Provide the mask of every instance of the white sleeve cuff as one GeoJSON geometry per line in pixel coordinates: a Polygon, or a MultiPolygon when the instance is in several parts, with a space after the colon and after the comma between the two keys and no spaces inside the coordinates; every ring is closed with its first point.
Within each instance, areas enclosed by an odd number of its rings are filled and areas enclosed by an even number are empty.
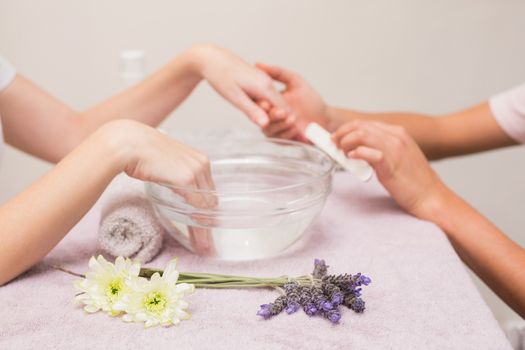
{"type": "Polygon", "coordinates": [[[520,143],[525,143],[525,84],[522,85],[505,92],[497,94],[490,98],[489,103],[492,113],[498,123],[507,134],[516,141],[520,143]]]}
{"type": "Polygon", "coordinates": [[[1,91],[7,87],[14,79],[16,75],[16,71],[12,65],[5,59],[1,56],[0,57],[0,91],[1,91]]]}

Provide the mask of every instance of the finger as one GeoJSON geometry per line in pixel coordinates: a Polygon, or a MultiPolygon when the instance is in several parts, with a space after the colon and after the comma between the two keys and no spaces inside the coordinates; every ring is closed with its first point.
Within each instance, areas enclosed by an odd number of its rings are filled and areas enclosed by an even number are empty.
{"type": "Polygon", "coordinates": [[[269,65],[262,63],[256,63],[256,67],[261,70],[268,74],[268,75],[274,79],[287,85],[291,85],[295,78],[295,74],[292,72],[283,68],[276,66],[269,65]]]}
{"type": "MultiPolygon", "coordinates": [[[[285,110],[292,110],[282,96],[280,92],[278,92],[272,84],[272,80],[268,78],[270,83],[264,83],[264,85],[259,84],[255,85],[249,85],[244,87],[244,89],[249,96],[255,100],[266,100],[271,105],[275,107],[279,107],[285,110]]],[[[262,79],[265,81],[267,79],[262,79]]]]}
{"type": "MultiPolygon", "coordinates": [[[[292,115],[286,111],[280,108],[276,108],[278,107],[271,109],[268,114],[269,117],[272,122],[275,121],[282,121],[288,118],[289,120],[292,115]]],[[[295,119],[295,117],[292,118],[295,119]]]]}
{"type": "Polygon", "coordinates": [[[260,107],[239,88],[236,88],[233,96],[229,98],[232,103],[243,112],[254,122],[261,127],[263,127],[268,124],[269,118],[265,111],[260,107]]]}
{"type": "Polygon", "coordinates": [[[277,134],[276,135],[277,138],[286,139],[286,140],[290,140],[294,139],[300,135],[300,131],[296,126],[292,126],[292,127],[288,129],[277,134]]]}
{"type": "MultiPolygon", "coordinates": [[[[190,244],[194,251],[200,255],[210,255],[210,241],[212,242],[211,233],[209,229],[194,228],[193,226],[188,226],[188,232],[190,244]]],[[[200,194],[196,194],[192,189],[198,188],[196,182],[186,181],[183,186],[189,188],[182,190],[173,188],[173,191],[183,197],[186,203],[194,207],[199,208],[203,207],[205,202],[204,198],[200,194]]],[[[193,216],[191,220],[198,221],[193,216]]],[[[213,249],[213,243],[211,245],[213,249]]]]}
{"type": "Polygon", "coordinates": [[[201,171],[195,158],[202,157],[202,154],[198,153],[188,147],[185,151],[187,155],[171,166],[171,169],[175,169],[178,179],[175,184],[174,191],[183,197],[188,204],[196,208],[204,208],[208,207],[207,202],[202,193],[197,190],[205,189],[205,186],[200,178],[200,173],[201,171]]]}
{"type": "Polygon", "coordinates": [[[192,226],[188,226],[188,230],[190,239],[190,243],[195,252],[199,255],[204,256],[215,256],[215,251],[212,232],[210,229],[192,226]]]}
{"type": "MultiPolygon", "coordinates": [[[[206,256],[214,256],[214,247],[212,230],[206,227],[189,226],[188,229],[191,243],[193,248],[199,255],[206,256]]],[[[211,169],[208,159],[200,159],[203,154],[197,154],[193,159],[195,162],[195,181],[198,189],[205,191],[215,191],[215,185],[211,176],[211,169]]],[[[213,208],[218,204],[215,194],[212,192],[203,192],[196,196],[193,200],[200,201],[194,204],[199,208],[213,208]]],[[[210,226],[214,222],[200,215],[192,215],[192,219],[197,225],[210,226]]]]}
{"type": "Polygon", "coordinates": [[[293,128],[293,125],[288,125],[285,121],[281,122],[269,123],[267,127],[263,129],[264,135],[272,137],[276,137],[276,135],[285,131],[291,128],[293,128]]]}
{"type": "Polygon", "coordinates": [[[384,155],[382,151],[369,147],[365,146],[361,146],[351,151],[347,154],[349,158],[358,159],[364,160],[373,166],[383,161],[384,155]]]}
{"type": "Polygon", "coordinates": [[[389,124],[380,122],[372,122],[373,126],[386,132],[393,136],[398,137],[402,135],[405,132],[403,127],[396,125],[389,124]]]}
{"type": "Polygon", "coordinates": [[[266,135],[269,136],[274,136],[285,131],[291,129],[289,128],[294,128],[294,119],[292,115],[292,118],[288,118],[282,121],[274,122],[269,123],[263,130],[266,135]]]}
{"type": "Polygon", "coordinates": [[[187,154],[186,161],[191,172],[192,172],[192,176],[199,191],[199,193],[203,198],[204,203],[207,206],[200,208],[210,208],[217,205],[217,200],[214,192],[215,190],[215,185],[212,178],[211,171],[211,164],[207,156],[203,153],[190,147],[187,147],[187,154]]]}
{"type": "MultiPolygon", "coordinates": [[[[205,208],[209,207],[208,203],[203,194],[197,191],[202,187],[197,184],[197,180],[195,176],[194,178],[194,180],[186,185],[184,189],[176,192],[182,195],[186,202],[188,204],[195,208],[205,208]]],[[[196,176],[194,174],[191,175],[196,176]]]]}
{"type": "Polygon", "coordinates": [[[304,133],[304,132],[299,129],[297,134],[293,137],[293,140],[304,143],[308,144],[312,144],[310,140],[308,139],[304,133]]]}
{"type": "Polygon", "coordinates": [[[344,124],[337,129],[332,135],[332,140],[338,145],[339,145],[342,138],[351,132],[362,126],[364,124],[360,121],[355,120],[344,124]]]}
{"type": "Polygon", "coordinates": [[[202,195],[204,202],[206,208],[212,208],[217,206],[218,202],[215,193],[212,191],[215,191],[215,185],[212,179],[211,174],[211,170],[208,164],[204,165],[200,165],[202,169],[196,176],[197,185],[199,189],[203,190],[202,195]]]}
{"type": "Polygon", "coordinates": [[[264,110],[267,114],[269,112],[272,106],[271,105],[268,101],[264,100],[261,100],[257,101],[258,106],[264,110]]]}
{"type": "Polygon", "coordinates": [[[372,147],[377,149],[384,150],[385,146],[385,138],[391,136],[380,130],[376,129],[370,125],[366,125],[350,132],[343,137],[339,140],[338,147],[346,153],[361,146],[365,146],[372,147]]]}

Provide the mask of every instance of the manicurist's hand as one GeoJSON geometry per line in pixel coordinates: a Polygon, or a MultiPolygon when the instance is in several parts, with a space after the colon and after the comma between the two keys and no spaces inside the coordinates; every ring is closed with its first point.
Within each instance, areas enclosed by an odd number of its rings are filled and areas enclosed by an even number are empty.
{"type": "Polygon", "coordinates": [[[523,317],[525,316],[525,250],[510,239],[486,218],[446,187],[429,165],[421,150],[403,128],[378,122],[362,121],[354,121],[343,125],[334,133],[333,138],[337,145],[350,157],[367,161],[373,166],[380,181],[400,206],[415,216],[433,222],[443,230],[463,261],[511,307],[523,317]]]}
{"type": "Polygon", "coordinates": [[[343,150],[348,157],[367,161],[374,169],[379,180],[399,205],[412,214],[423,219],[432,220],[436,206],[452,194],[442,182],[430,166],[422,152],[413,140],[403,128],[378,122],[357,121],[356,120],[343,125],[337,129],[333,135],[333,139],[339,148],[343,150]]]}
{"type": "Polygon", "coordinates": [[[330,130],[329,112],[329,108],[318,93],[299,75],[293,72],[280,67],[257,63],[256,67],[263,71],[275,80],[284,84],[285,86],[282,96],[291,108],[294,114],[290,114],[287,110],[274,109],[265,101],[259,102],[262,107],[274,111],[270,117],[270,123],[263,128],[263,132],[270,137],[304,140],[303,131],[310,122],[315,122],[330,130]]]}
{"type": "Polygon", "coordinates": [[[214,45],[197,45],[189,50],[189,54],[194,58],[195,68],[202,78],[207,80],[210,85],[222,96],[246,114],[253,122],[262,127],[268,125],[269,119],[266,111],[254,101],[265,100],[274,107],[279,107],[286,111],[290,109],[285,100],[274,87],[272,79],[265,73],[249,64],[228,50],[214,45]]]}

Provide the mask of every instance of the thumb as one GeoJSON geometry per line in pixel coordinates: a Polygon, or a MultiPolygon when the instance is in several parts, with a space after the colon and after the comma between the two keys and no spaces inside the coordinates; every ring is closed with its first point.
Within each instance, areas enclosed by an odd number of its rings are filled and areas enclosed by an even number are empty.
{"type": "Polygon", "coordinates": [[[255,66],[267,74],[273,79],[285,84],[287,85],[291,85],[295,77],[295,75],[293,72],[277,66],[268,65],[263,63],[258,62],[255,66]]]}

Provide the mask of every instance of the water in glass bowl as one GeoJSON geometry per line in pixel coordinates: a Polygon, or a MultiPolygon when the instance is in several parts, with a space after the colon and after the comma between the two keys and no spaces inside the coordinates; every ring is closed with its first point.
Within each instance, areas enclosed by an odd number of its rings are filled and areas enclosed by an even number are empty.
{"type": "Polygon", "coordinates": [[[323,153],[308,146],[291,144],[268,144],[276,141],[265,141],[265,147],[253,148],[236,148],[237,152],[217,152],[210,154],[213,178],[216,188],[215,195],[219,204],[212,208],[196,208],[186,201],[182,191],[155,184],[147,184],[147,191],[151,198],[163,224],[170,234],[183,245],[197,254],[231,260],[245,260],[269,257],[277,254],[300,238],[322,209],[326,198],[330,191],[332,162],[323,153]]]}

